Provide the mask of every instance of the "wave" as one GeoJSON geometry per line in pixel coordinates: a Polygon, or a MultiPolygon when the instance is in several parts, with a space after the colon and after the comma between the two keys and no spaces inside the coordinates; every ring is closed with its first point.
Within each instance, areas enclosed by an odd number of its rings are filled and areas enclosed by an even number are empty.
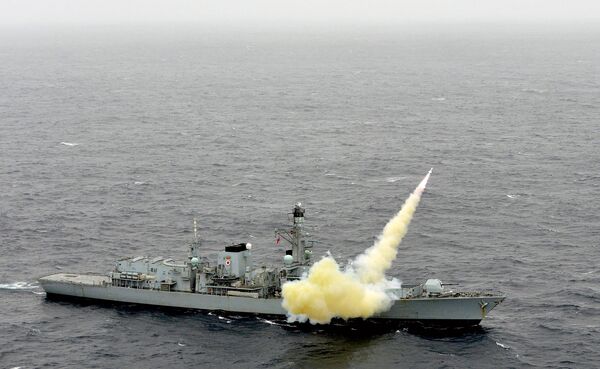
{"type": "Polygon", "coordinates": [[[496,340],[495,344],[504,349],[510,349],[510,346],[507,345],[500,342],[497,342],[496,340]]]}
{"type": "Polygon", "coordinates": [[[232,321],[225,317],[221,316],[217,315],[219,316],[217,316],[219,320],[226,320],[224,321],[228,324],[230,324],[232,321]]]}
{"type": "Polygon", "coordinates": [[[530,88],[524,88],[520,91],[527,93],[532,93],[543,94],[548,91],[544,89],[530,88]]]}
{"type": "Polygon", "coordinates": [[[36,289],[40,286],[35,282],[33,283],[18,281],[20,282],[6,283],[4,284],[0,283],[0,291],[1,289],[10,290],[27,290],[36,289]]]}
{"type": "Polygon", "coordinates": [[[295,327],[295,325],[293,324],[287,323],[287,321],[285,320],[279,321],[281,320],[270,320],[263,318],[257,317],[257,321],[271,325],[273,325],[283,327],[295,327]]]}
{"type": "Polygon", "coordinates": [[[396,177],[389,177],[384,180],[389,183],[394,183],[407,177],[402,176],[398,176],[396,177]]]}
{"type": "Polygon", "coordinates": [[[78,143],[64,142],[60,142],[61,145],[67,146],[71,147],[81,145],[78,143]]]}
{"type": "Polygon", "coordinates": [[[270,320],[266,319],[259,319],[259,321],[272,325],[278,325],[278,324],[270,320]]]}

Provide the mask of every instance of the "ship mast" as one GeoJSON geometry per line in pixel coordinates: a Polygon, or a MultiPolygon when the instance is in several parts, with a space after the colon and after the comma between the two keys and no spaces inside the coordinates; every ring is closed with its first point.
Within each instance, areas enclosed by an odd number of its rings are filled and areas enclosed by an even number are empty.
{"type": "Polygon", "coordinates": [[[275,232],[276,236],[282,238],[290,244],[291,250],[286,250],[286,255],[292,255],[292,262],[289,269],[295,269],[300,266],[308,265],[311,263],[312,245],[308,245],[305,239],[305,233],[303,229],[304,215],[305,210],[301,205],[301,203],[297,203],[294,207],[292,215],[293,215],[293,221],[291,229],[277,229],[275,232]]]}
{"type": "Polygon", "coordinates": [[[189,246],[188,257],[190,260],[195,257],[196,258],[198,258],[198,249],[200,248],[201,244],[200,240],[198,239],[197,230],[197,220],[195,217],[193,220],[193,226],[194,238],[192,242],[191,242],[189,246]]]}

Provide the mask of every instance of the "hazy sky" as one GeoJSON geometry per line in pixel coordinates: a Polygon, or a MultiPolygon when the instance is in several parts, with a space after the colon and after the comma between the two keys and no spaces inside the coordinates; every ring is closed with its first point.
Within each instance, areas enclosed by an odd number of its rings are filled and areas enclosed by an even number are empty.
{"type": "Polygon", "coordinates": [[[167,22],[240,23],[293,23],[314,22],[367,23],[371,22],[397,24],[417,22],[444,22],[533,21],[537,22],[572,21],[600,21],[600,0],[373,0],[176,0],[0,0],[0,24],[6,25],[15,24],[80,23],[89,24],[107,23],[167,22]]]}

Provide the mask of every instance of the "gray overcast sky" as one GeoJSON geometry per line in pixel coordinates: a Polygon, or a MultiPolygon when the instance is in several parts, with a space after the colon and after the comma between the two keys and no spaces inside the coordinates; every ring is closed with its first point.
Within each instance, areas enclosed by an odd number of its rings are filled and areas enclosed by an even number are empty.
{"type": "Polygon", "coordinates": [[[86,24],[156,22],[255,23],[345,22],[395,24],[419,22],[451,22],[526,21],[544,22],[565,21],[600,21],[600,0],[392,0],[211,0],[16,0],[0,0],[0,25],[23,24],[82,23],[86,24]]]}

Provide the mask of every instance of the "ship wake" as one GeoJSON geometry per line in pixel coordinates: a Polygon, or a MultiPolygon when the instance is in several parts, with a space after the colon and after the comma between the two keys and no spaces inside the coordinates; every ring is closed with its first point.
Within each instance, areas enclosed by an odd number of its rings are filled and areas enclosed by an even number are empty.
{"type": "Polygon", "coordinates": [[[37,282],[33,282],[17,281],[18,282],[6,283],[0,283],[0,290],[17,291],[27,291],[31,292],[35,294],[44,294],[44,292],[40,291],[40,287],[37,282]]]}

